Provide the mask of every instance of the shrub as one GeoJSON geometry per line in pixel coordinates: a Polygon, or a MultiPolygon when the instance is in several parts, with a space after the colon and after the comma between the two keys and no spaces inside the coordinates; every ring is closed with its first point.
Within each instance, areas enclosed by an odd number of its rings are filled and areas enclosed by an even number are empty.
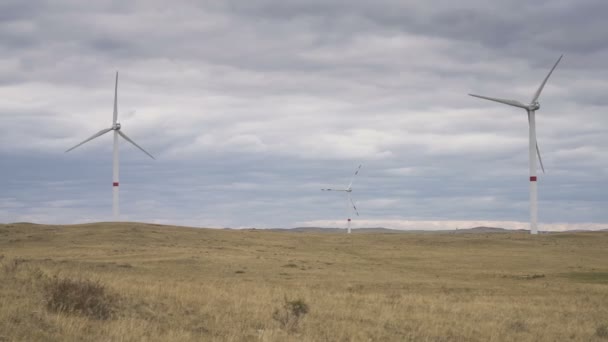
{"type": "Polygon", "coordinates": [[[509,326],[510,329],[514,331],[519,333],[522,332],[526,332],[528,331],[528,327],[526,323],[518,320],[519,321],[512,322],[509,326]]]}
{"type": "Polygon", "coordinates": [[[64,279],[53,278],[47,282],[44,288],[46,306],[48,310],[61,313],[74,314],[78,314],[97,319],[109,319],[113,313],[116,300],[115,296],[108,294],[104,285],[97,281],[85,280],[86,279],[75,280],[66,278],[64,279]]]}
{"type": "Polygon", "coordinates": [[[288,331],[295,331],[299,326],[300,322],[309,311],[309,306],[301,299],[293,300],[291,301],[286,298],[284,300],[283,306],[275,311],[273,314],[273,318],[280,324],[282,328],[288,331]]]}
{"type": "Polygon", "coordinates": [[[601,338],[608,339],[608,325],[604,324],[602,325],[600,325],[596,330],[596,336],[600,337],[601,338]]]}
{"type": "Polygon", "coordinates": [[[2,262],[2,269],[4,273],[9,274],[15,274],[20,265],[26,261],[25,259],[16,258],[14,259],[6,259],[8,260],[2,262]]]}

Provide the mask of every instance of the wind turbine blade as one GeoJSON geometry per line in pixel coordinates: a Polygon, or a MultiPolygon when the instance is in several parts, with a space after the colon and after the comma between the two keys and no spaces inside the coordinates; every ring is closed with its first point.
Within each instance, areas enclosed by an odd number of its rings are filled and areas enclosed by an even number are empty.
{"type": "Polygon", "coordinates": [[[545,171],[541,156],[539,149],[538,143],[536,140],[536,149],[540,164],[543,173],[544,175],[545,171]]]}
{"type": "Polygon", "coordinates": [[[353,201],[352,202],[352,198],[349,196],[350,203],[351,203],[354,210],[357,216],[359,216],[358,210],[357,209],[353,201]]]}
{"type": "Polygon", "coordinates": [[[150,157],[155,160],[155,159],[151,154],[146,151],[127,136],[122,131],[118,130],[118,134],[124,138],[126,140],[132,144],[150,157]]]}
{"type": "Polygon", "coordinates": [[[115,125],[117,122],[117,89],[118,75],[118,71],[116,72],[115,89],[114,105],[113,118],[113,124],[115,125]]]}
{"type": "Polygon", "coordinates": [[[557,66],[558,64],[561,60],[563,56],[564,55],[561,55],[542,83],[536,92],[531,102],[533,103],[537,101],[546,83],[554,70],[557,66]]]}
{"type": "Polygon", "coordinates": [[[360,169],[362,165],[360,164],[356,170],[353,176],[352,177],[350,182],[347,188],[348,189],[350,189],[353,183],[355,177],[357,176],[360,169]]]}
{"type": "MultiPolygon", "coordinates": [[[[544,167],[541,156],[539,149],[537,139],[536,141],[536,149],[539,160],[539,161],[543,174],[545,173],[544,167]]],[[[528,119],[530,125],[530,113],[528,110],[528,119]]]]}
{"type": "Polygon", "coordinates": [[[468,95],[479,98],[496,102],[525,109],[527,109],[527,107],[522,103],[518,101],[514,100],[505,99],[488,97],[474,94],[468,94],[468,95]]]}
{"type": "Polygon", "coordinates": [[[66,153],[86,143],[87,142],[92,140],[112,130],[112,128],[107,128],[109,129],[105,129],[98,132],[89,138],[76,145],[69,149],[65,151],[66,153]]]}

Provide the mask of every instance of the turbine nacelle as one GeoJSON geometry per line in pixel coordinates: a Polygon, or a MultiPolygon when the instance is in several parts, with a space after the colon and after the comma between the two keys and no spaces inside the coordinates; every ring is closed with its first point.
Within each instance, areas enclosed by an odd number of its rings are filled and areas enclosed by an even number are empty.
{"type": "Polygon", "coordinates": [[[116,130],[117,131],[121,129],[121,124],[117,122],[112,126],[112,130],[116,130]]]}
{"type": "Polygon", "coordinates": [[[531,111],[535,111],[540,109],[540,103],[537,101],[536,101],[532,103],[528,106],[528,110],[531,111]]]}

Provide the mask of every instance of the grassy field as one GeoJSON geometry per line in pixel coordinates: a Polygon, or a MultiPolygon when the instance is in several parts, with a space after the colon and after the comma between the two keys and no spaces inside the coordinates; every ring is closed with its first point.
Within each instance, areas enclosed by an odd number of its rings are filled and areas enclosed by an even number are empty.
{"type": "Polygon", "coordinates": [[[608,341],[608,232],[532,236],[521,233],[468,234],[364,234],[302,233],[197,229],[130,223],[101,223],[75,226],[52,226],[25,224],[0,225],[0,341],[478,341],[608,341]],[[81,292],[88,310],[72,305],[81,292]]]}

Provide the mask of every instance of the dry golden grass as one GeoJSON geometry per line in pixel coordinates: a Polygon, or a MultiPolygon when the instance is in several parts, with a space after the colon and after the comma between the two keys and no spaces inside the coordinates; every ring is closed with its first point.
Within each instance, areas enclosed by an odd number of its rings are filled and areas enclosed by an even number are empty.
{"type": "Polygon", "coordinates": [[[50,226],[26,224],[0,225],[0,341],[440,341],[608,341],[608,233],[557,234],[534,236],[518,233],[492,234],[338,234],[196,229],[129,223],[101,223],[75,226],[50,226]],[[100,319],[82,314],[48,310],[46,290],[53,279],[89,280],[100,283],[114,300],[111,318],[100,319]],[[300,300],[310,310],[296,318],[285,316],[291,302],[300,300]]]}

